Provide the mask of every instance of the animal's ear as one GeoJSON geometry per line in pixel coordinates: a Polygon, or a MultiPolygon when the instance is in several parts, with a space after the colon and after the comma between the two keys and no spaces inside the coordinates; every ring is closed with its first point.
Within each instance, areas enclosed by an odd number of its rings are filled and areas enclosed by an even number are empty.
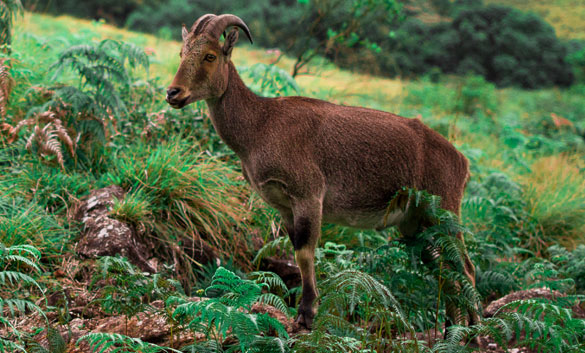
{"type": "Polygon", "coordinates": [[[183,41],[185,41],[188,35],[188,31],[185,25],[186,24],[182,24],[182,37],[183,41]]]}
{"type": "Polygon", "coordinates": [[[238,39],[239,35],[239,28],[235,27],[231,29],[227,35],[222,49],[224,54],[225,55],[229,57],[231,54],[233,48],[238,39]]]}

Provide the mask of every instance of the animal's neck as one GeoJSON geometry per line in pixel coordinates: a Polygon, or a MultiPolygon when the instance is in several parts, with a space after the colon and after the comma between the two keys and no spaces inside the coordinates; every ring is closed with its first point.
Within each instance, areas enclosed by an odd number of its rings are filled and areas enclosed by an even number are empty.
{"type": "Polygon", "coordinates": [[[211,118],[213,124],[217,132],[224,142],[241,157],[245,157],[249,150],[253,145],[255,141],[254,137],[261,121],[261,114],[257,114],[259,97],[249,90],[241,79],[231,60],[228,64],[229,68],[228,86],[224,94],[220,97],[206,100],[208,106],[210,110],[211,118]]]}

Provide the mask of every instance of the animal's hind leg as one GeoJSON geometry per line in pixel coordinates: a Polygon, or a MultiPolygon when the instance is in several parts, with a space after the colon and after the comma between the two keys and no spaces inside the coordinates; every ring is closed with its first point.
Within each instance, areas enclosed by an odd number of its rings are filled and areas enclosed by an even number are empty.
{"type": "Polygon", "coordinates": [[[295,258],[301,272],[302,282],[302,295],[297,317],[296,322],[300,325],[310,329],[312,325],[315,314],[313,305],[318,295],[316,283],[314,264],[315,249],[320,236],[322,213],[322,204],[319,199],[313,198],[314,199],[296,200],[293,204],[294,226],[294,233],[291,237],[295,252],[295,258]]]}

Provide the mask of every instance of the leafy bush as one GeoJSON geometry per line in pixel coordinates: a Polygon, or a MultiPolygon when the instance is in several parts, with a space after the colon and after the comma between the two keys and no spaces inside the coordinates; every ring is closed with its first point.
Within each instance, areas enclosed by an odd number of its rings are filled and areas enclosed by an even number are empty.
{"type": "Polygon", "coordinates": [[[395,56],[395,60],[389,61],[384,68],[387,72],[402,75],[414,75],[426,73],[436,66],[446,73],[472,74],[480,75],[500,86],[508,86],[513,85],[528,88],[534,88],[553,85],[571,85],[574,79],[571,65],[565,59],[568,49],[556,37],[554,29],[535,14],[522,12],[513,8],[497,5],[487,6],[468,6],[458,10],[452,22],[427,25],[415,18],[409,19],[396,32],[391,51],[395,56]]]}
{"type": "Polygon", "coordinates": [[[585,82],[585,40],[573,40],[568,42],[568,49],[567,60],[573,67],[575,75],[577,81],[581,83],[585,82]]]}

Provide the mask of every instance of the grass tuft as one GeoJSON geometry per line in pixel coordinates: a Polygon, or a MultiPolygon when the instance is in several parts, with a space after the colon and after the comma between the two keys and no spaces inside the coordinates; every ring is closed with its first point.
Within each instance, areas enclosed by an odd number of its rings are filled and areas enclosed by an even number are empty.
{"type": "Polygon", "coordinates": [[[531,167],[532,173],[524,176],[522,181],[525,187],[525,196],[528,203],[529,212],[538,223],[545,241],[552,241],[557,240],[572,248],[585,240],[585,177],[582,172],[583,168],[582,161],[563,155],[557,155],[538,159],[531,167]]]}

